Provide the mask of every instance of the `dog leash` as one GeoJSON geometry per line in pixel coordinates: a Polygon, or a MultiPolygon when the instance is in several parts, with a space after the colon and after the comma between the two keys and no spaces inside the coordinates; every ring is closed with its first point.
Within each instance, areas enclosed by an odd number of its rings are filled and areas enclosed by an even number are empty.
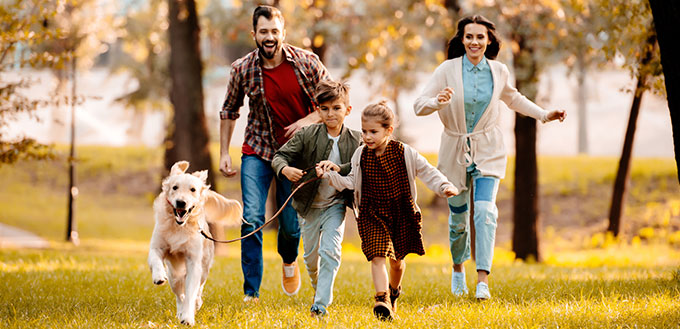
{"type": "MultiPolygon", "coordinates": [[[[301,188],[309,183],[313,182],[321,178],[318,176],[313,178],[302,183],[296,187],[286,200],[276,213],[261,226],[248,234],[244,236],[237,238],[229,240],[217,240],[213,238],[207,234],[201,228],[200,232],[205,238],[214,242],[221,243],[230,243],[242,240],[253,235],[277,218],[289,202],[295,193],[301,188]]],[[[315,165],[303,170],[305,173],[312,169],[314,169],[316,165],[315,165]]]]}

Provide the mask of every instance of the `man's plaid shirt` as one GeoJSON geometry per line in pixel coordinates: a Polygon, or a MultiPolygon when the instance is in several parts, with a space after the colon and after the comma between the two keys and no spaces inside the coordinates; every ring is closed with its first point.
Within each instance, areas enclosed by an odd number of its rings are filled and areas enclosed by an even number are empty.
{"type": "MultiPolygon", "coordinates": [[[[259,50],[256,49],[245,56],[233,62],[230,77],[227,93],[220,115],[221,120],[229,119],[234,121],[240,116],[239,111],[245,95],[249,96],[249,109],[248,122],[245,132],[245,142],[264,160],[271,161],[276,150],[280,147],[274,137],[271,112],[271,108],[266,101],[261,67],[260,63],[259,50]]],[[[285,58],[293,67],[299,84],[306,95],[312,102],[313,106],[317,105],[314,99],[314,90],[319,81],[330,78],[329,73],[316,54],[284,43],[282,47],[285,58]]],[[[312,106],[310,112],[314,110],[312,106]]]]}

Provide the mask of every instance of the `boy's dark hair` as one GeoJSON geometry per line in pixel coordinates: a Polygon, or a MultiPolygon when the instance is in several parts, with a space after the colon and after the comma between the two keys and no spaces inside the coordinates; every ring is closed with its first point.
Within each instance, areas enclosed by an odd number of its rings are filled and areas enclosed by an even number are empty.
{"type": "Polygon", "coordinates": [[[343,102],[345,106],[349,106],[349,85],[344,82],[339,82],[331,80],[321,80],[317,85],[315,92],[315,99],[317,104],[319,105],[326,102],[333,101],[339,99],[343,102]]]}
{"type": "Polygon", "coordinates": [[[481,15],[474,15],[465,17],[459,20],[457,24],[457,31],[453,38],[448,42],[447,59],[451,59],[465,55],[465,49],[462,41],[464,36],[465,26],[472,23],[483,25],[487,28],[487,33],[488,39],[492,42],[487,47],[485,53],[485,57],[492,60],[496,58],[500,49],[500,41],[496,33],[495,24],[483,16],[481,15]]]}
{"type": "Polygon", "coordinates": [[[274,18],[279,18],[282,24],[285,25],[285,21],[283,16],[281,12],[278,8],[272,6],[264,5],[260,5],[254,10],[253,15],[253,31],[256,31],[258,19],[263,15],[267,20],[271,20],[274,18]]]}

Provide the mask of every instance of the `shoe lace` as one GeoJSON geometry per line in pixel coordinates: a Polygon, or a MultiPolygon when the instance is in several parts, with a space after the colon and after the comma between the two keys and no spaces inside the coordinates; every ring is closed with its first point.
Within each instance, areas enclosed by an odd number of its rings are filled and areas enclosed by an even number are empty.
{"type": "Polygon", "coordinates": [[[379,293],[374,296],[376,302],[385,302],[386,304],[388,296],[386,292],[382,292],[384,293],[379,293]]]}

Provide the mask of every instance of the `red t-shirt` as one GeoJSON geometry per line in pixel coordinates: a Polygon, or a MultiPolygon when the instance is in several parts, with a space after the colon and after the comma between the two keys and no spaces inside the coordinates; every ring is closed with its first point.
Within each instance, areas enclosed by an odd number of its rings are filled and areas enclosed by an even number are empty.
{"type": "MultiPolygon", "coordinates": [[[[284,60],[281,64],[274,68],[268,69],[262,68],[265,97],[271,111],[271,117],[276,141],[281,147],[289,139],[284,137],[285,133],[285,127],[308,115],[311,111],[311,102],[298,83],[297,78],[292,65],[288,62],[284,60]]],[[[244,143],[242,150],[243,154],[250,155],[255,154],[254,150],[248,145],[244,143]]]]}

